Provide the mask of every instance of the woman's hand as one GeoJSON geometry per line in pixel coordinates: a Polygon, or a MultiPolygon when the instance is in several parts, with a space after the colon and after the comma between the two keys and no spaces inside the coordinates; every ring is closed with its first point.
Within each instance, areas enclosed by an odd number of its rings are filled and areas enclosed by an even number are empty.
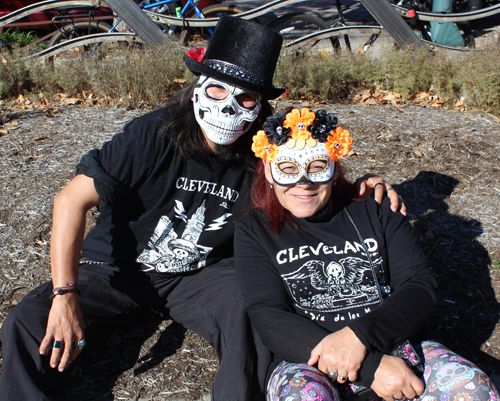
{"type": "Polygon", "coordinates": [[[384,355],[374,376],[374,380],[371,387],[377,395],[387,401],[391,401],[405,399],[412,399],[422,394],[425,388],[424,384],[406,364],[402,359],[394,356],[384,355]]]}
{"type": "Polygon", "coordinates": [[[381,178],[377,176],[370,174],[366,174],[366,175],[357,179],[355,183],[358,189],[361,196],[370,191],[374,189],[374,198],[376,202],[381,203],[383,199],[384,195],[386,195],[390,198],[391,202],[391,210],[395,212],[399,209],[400,213],[406,216],[406,207],[401,198],[399,198],[397,193],[392,187],[392,185],[386,182],[381,178]]]}
{"type": "Polygon", "coordinates": [[[311,357],[307,363],[311,366],[317,364],[319,370],[325,374],[332,373],[337,373],[337,381],[342,384],[348,380],[352,382],[357,379],[357,373],[366,355],[367,351],[365,347],[349,327],[346,327],[341,330],[325,337],[311,352],[311,357]]]}
{"type": "Polygon", "coordinates": [[[46,334],[40,346],[39,351],[43,356],[49,352],[53,340],[61,343],[60,348],[52,347],[50,362],[51,368],[57,368],[61,372],[78,356],[79,352],[74,345],[84,338],[83,323],[83,317],[78,302],[78,295],[74,294],[55,295],[49,315],[46,334]]]}

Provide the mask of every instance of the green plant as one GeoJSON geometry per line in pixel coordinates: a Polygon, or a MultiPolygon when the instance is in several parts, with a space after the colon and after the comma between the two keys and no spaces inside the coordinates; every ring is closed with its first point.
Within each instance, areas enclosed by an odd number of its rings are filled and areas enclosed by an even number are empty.
{"type": "Polygon", "coordinates": [[[22,92],[31,90],[32,86],[32,82],[30,78],[29,68],[24,60],[19,60],[5,53],[5,63],[0,63],[0,98],[4,99],[5,98],[13,97],[22,92]]]}
{"type": "MultiPolygon", "coordinates": [[[[35,32],[29,31],[31,32],[22,31],[17,28],[13,30],[9,28],[4,33],[0,34],[0,38],[7,46],[11,50],[15,50],[26,46],[38,40],[39,38],[35,32]]],[[[39,47],[44,48],[48,47],[43,42],[36,45],[39,47]]]]}

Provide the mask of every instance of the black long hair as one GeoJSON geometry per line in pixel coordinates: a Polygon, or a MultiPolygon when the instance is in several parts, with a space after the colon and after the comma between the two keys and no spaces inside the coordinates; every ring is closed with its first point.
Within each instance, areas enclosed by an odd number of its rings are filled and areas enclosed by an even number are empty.
{"type": "MultiPolygon", "coordinates": [[[[171,100],[166,110],[165,122],[160,131],[160,133],[170,139],[183,158],[190,159],[195,159],[202,160],[213,154],[201,129],[195,117],[193,103],[191,99],[195,88],[198,83],[199,78],[197,78],[187,87],[177,93],[171,100]]],[[[263,99],[261,109],[257,118],[253,123],[249,131],[248,131],[237,140],[230,150],[226,146],[216,145],[216,155],[220,160],[235,163],[248,170],[254,171],[258,160],[251,150],[252,138],[261,127],[267,117],[273,114],[274,111],[267,99],[263,99]]]]}

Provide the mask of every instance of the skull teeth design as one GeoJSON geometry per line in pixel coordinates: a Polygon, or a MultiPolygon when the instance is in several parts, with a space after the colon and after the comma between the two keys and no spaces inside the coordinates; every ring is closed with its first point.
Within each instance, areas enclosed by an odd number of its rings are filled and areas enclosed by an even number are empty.
{"type": "MultiPolygon", "coordinates": [[[[239,135],[243,134],[246,130],[244,129],[248,121],[241,121],[240,124],[234,124],[224,122],[219,119],[215,119],[207,117],[202,117],[205,126],[209,126],[218,131],[222,135],[229,137],[233,135],[239,135]]],[[[205,113],[200,113],[203,114],[205,113]]]]}
{"type": "Polygon", "coordinates": [[[256,119],[259,113],[261,105],[259,95],[257,104],[250,108],[243,107],[238,102],[237,97],[247,91],[245,89],[208,77],[200,76],[199,84],[194,91],[193,103],[196,119],[208,139],[213,142],[220,145],[225,145],[233,143],[251,127],[251,123],[256,119]],[[222,99],[215,99],[207,95],[207,88],[212,86],[223,88],[226,92],[227,96],[222,99]]]}

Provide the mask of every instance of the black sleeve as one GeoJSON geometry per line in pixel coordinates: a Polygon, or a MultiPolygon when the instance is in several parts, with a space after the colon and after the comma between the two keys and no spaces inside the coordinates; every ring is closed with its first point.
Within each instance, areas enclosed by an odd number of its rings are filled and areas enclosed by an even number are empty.
{"type": "Polygon", "coordinates": [[[258,333],[265,346],[272,352],[288,362],[303,363],[308,361],[312,350],[323,338],[330,334],[330,332],[308,319],[295,313],[289,306],[280,302],[275,303],[264,303],[253,305],[247,308],[247,311],[254,327],[258,333]]]}
{"type": "Polygon", "coordinates": [[[296,314],[285,286],[281,278],[271,262],[272,257],[261,245],[261,241],[265,241],[270,236],[257,219],[247,215],[237,223],[235,235],[235,263],[236,275],[242,292],[245,305],[253,324],[267,348],[284,359],[291,362],[308,362],[311,350],[330,332],[309,319],[296,314]]]}
{"type": "Polygon", "coordinates": [[[377,349],[388,354],[396,345],[418,333],[435,310],[437,299],[436,291],[437,283],[426,263],[409,269],[396,275],[393,279],[394,293],[385,300],[383,304],[368,314],[350,323],[349,326],[368,349],[373,350],[377,349]]]}
{"type": "MultiPolygon", "coordinates": [[[[309,360],[312,349],[331,333],[309,319],[299,315],[292,311],[289,306],[280,302],[272,304],[267,302],[247,307],[247,311],[254,327],[266,347],[275,354],[287,362],[300,363],[305,363],[309,360]]],[[[374,375],[384,354],[376,350],[372,352],[368,352],[358,373],[359,377],[357,383],[368,387],[372,384],[374,375]]]]}
{"type": "Polygon", "coordinates": [[[386,256],[384,255],[390,274],[390,284],[392,288],[392,295],[385,300],[382,305],[362,317],[351,322],[349,326],[363,343],[370,351],[377,350],[388,353],[401,342],[408,339],[417,334],[435,310],[437,299],[437,283],[434,276],[428,266],[424,255],[410,225],[403,215],[390,211],[387,200],[380,207],[376,205],[379,215],[378,219],[379,223],[380,237],[385,239],[386,256]]]}
{"type": "Polygon", "coordinates": [[[148,133],[148,124],[138,117],[125,126],[123,132],[116,135],[109,141],[104,144],[101,149],[94,149],[84,156],[76,167],[76,174],[83,174],[94,179],[94,185],[100,198],[100,203],[111,204],[121,199],[123,195],[142,182],[152,167],[157,152],[156,145],[156,133],[148,133]]]}
{"type": "Polygon", "coordinates": [[[100,204],[111,204],[114,200],[122,198],[125,193],[126,193],[127,189],[120,181],[106,172],[99,162],[91,153],[83,156],[76,168],[76,175],[81,174],[94,179],[94,186],[99,196],[100,204]]]}

